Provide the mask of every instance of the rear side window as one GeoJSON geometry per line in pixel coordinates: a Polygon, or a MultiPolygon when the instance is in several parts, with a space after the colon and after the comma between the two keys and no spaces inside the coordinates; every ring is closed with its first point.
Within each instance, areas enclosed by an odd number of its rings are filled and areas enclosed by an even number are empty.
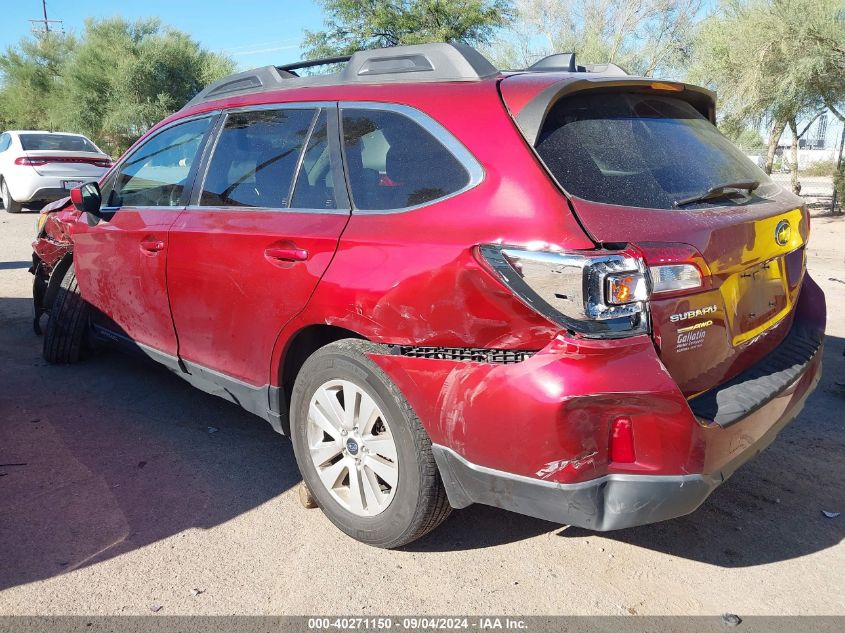
{"type": "Polygon", "coordinates": [[[24,151],[63,151],[94,152],[99,153],[99,150],[85,137],[63,134],[35,134],[29,133],[19,135],[21,146],[24,151]]]}
{"type": "Polygon", "coordinates": [[[365,109],[343,108],[342,115],[344,147],[349,181],[354,205],[357,209],[372,210],[400,209],[427,203],[459,191],[469,184],[469,174],[454,155],[426,130],[410,118],[396,112],[365,109]]]}
{"type": "Polygon", "coordinates": [[[238,206],[274,209],[287,208],[298,160],[315,114],[315,109],[280,109],[230,113],[222,130],[207,171],[200,202],[203,206],[238,206]]]}
{"type": "Polygon", "coordinates": [[[323,110],[315,124],[304,155],[296,183],[290,206],[299,209],[336,209],[331,153],[329,143],[327,113],[323,110]]]}
{"type": "MultiPolygon", "coordinates": [[[[636,207],[671,209],[676,201],[705,192],[715,186],[746,180],[755,180],[762,184],[753,197],[774,193],[777,189],[766,175],[691,105],[679,99],[649,94],[621,93],[593,93],[566,98],[553,107],[547,118],[537,144],[537,151],[551,173],[568,193],[590,201],[636,207]]],[[[705,206],[730,204],[725,197],[699,203],[705,206]]]]}
{"type": "Polygon", "coordinates": [[[159,133],[147,140],[130,154],[121,164],[116,175],[113,188],[109,194],[107,205],[113,207],[130,206],[134,207],[155,206],[175,207],[182,206],[185,189],[196,155],[209,124],[209,118],[202,118],[175,125],[159,133]]]}

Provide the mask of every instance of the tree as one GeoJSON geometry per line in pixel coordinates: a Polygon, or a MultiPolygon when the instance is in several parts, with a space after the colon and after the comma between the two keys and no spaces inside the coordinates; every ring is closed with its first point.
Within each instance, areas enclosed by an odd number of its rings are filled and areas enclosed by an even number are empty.
{"type": "Polygon", "coordinates": [[[0,89],[0,124],[7,127],[51,129],[53,122],[50,111],[57,92],[62,88],[62,69],[76,45],[75,38],[51,31],[40,38],[24,38],[17,47],[10,47],[0,57],[0,71],[2,78],[0,89]]]}
{"type": "Polygon", "coordinates": [[[129,22],[121,18],[111,18],[101,21],[87,20],[83,40],[66,66],[65,81],[68,99],[62,118],[65,125],[82,131],[100,139],[115,152],[122,151],[150,127],[179,108],[210,82],[234,71],[230,60],[204,50],[185,33],[162,26],[158,20],[151,19],[129,22]]]}
{"type": "Polygon", "coordinates": [[[55,33],[46,34],[36,39],[26,39],[0,56],[2,83],[0,90],[0,117],[6,127],[61,129],[86,134],[107,151],[117,156],[154,124],[179,108],[210,82],[233,71],[234,64],[228,59],[204,50],[186,34],[164,26],[157,20],[126,21],[120,17],[102,20],[88,19],[80,39],[55,33]]]}
{"type": "Polygon", "coordinates": [[[771,174],[776,148],[786,126],[792,131],[792,182],[794,191],[801,190],[797,178],[797,142],[825,107],[834,108],[845,99],[845,25],[842,0],[725,0],[700,26],[691,78],[717,89],[723,120],[744,121],[765,119],[769,121],[766,171],[771,174]],[[798,122],[809,122],[801,128],[798,122]]]}
{"type": "Polygon", "coordinates": [[[657,74],[671,76],[685,66],[692,43],[692,27],[702,7],[702,0],[517,0],[517,22],[507,38],[489,53],[503,67],[525,67],[540,57],[556,52],[575,52],[577,60],[584,63],[614,63],[634,74],[649,76],[657,74]]]}
{"type": "Polygon", "coordinates": [[[511,3],[507,0],[319,0],[327,15],[324,31],[306,31],[304,44],[305,58],[316,58],[350,54],[365,49],[432,42],[456,42],[477,45],[489,42],[497,30],[510,22],[513,13],[511,3]]]}

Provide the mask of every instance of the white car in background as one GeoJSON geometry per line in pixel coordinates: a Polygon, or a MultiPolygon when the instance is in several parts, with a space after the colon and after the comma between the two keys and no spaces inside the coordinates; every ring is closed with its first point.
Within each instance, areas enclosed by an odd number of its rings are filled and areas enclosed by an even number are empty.
{"type": "Polygon", "coordinates": [[[39,208],[45,204],[69,195],[69,190],[91,181],[98,181],[112,165],[111,159],[90,140],[83,135],[42,131],[8,131],[0,135],[0,198],[5,209],[11,213],[19,213],[23,206],[39,208]]]}

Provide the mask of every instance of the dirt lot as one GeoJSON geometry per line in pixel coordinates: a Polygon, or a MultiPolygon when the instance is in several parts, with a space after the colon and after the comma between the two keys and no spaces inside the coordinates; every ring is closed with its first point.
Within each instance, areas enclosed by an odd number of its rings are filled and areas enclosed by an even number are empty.
{"type": "Polygon", "coordinates": [[[296,498],[297,475],[289,441],[273,433],[267,424],[214,397],[203,394],[149,362],[107,353],[73,367],[51,367],[40,359],[41,340],[31,330],[28,264],[35,214],[12,216],[0,211],[0,465],[0,478],[0,614],[151,614],[254,614],[593,614],[845,614],[845,390],[835,382],[845,380],[845,219],[814,219],[809,262],[812,273],[827,292],[829,317],[824,379],[801,416],[769,450],[741,470],[694,514],[671,522],[599,535],[479,506],[456,512],[437,532],[402,551],[383,551],[363,546],[341,534],[316,510],[303,510],[296,498]],[[822,510],[843,512],[839,519],[824,518],[822,510]]]}

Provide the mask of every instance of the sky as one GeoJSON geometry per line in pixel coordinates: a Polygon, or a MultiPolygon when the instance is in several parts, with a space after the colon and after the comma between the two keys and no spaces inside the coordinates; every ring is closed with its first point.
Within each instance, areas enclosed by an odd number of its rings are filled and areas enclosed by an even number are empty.
{"type": "MultiPolygon", "coordinates": [[[[165,23],[188,33],[207,49],[227,55],[242,69],[271,65],[280,65],[300,60],[302,56],[301,46],[305,29],[320,30],[323,26],[323,11],[314,0],[47,0],[48,18],[62,20],[65,32],[82,33],[86,17],[101,18],[115,16],[129,18],[158,17],[165,23]]],[[[31,19],[43,18],[41,0],[0,0],[0,51],[15,44],[23,37],[31,34],[31,19]]],[[[827,136],[830,143],[837,138],[842,127],[831,119],[827,136]]],[[[704,7],[711,8],[713,0],[705,0],[704,7]]],[[[784,139],[791,138],[788,131],[784,139]]]]}
{"type": "MultiPolygon", "coordinates": [[[[323,16],[320,7],[312,0],[145,0],[131,2],[119,0],[47,0],[48,19],[62,19],[65,31],[80,33],[83,29],[85,18],[120,16],[130,19],[146,17],[158,17],[165,23],[188,33],[206,48],[229,56],[243,69],[273,64],[278,65],[299,60],[302,53],[300,47],[305,29],[318,30],[322,28],[323,16]]],[[[43,17],[41,0],[0,0],[3,6],[0,21],[0,51],[17,43],[21,37],[31,34],[29,19],[43,17]]]]}

